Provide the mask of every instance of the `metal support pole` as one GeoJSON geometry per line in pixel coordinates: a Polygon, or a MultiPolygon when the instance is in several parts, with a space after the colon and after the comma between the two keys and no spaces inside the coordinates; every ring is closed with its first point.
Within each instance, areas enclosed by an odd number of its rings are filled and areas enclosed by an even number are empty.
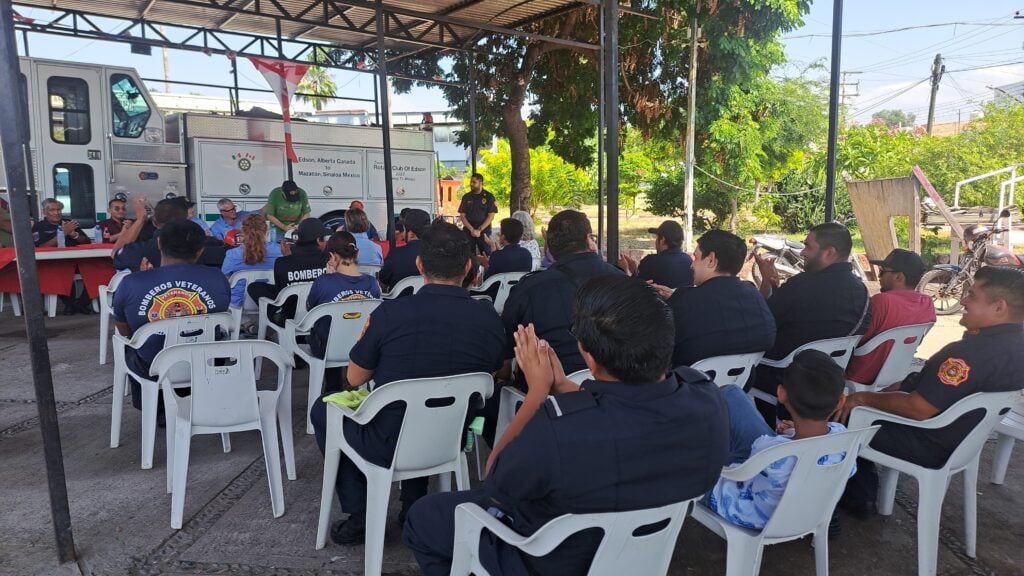
{"type": "Polygon", "coordinates": [[[29,40],[28,31],[24,30],[22,32],[23,47],[24,57],[30,57],[29,40]]]}
{"type": "MultiPolygon", "coordinates": [[[[64,563],[76,560],[72,530],[50,361],[44,323],[42,295],[37,290],[27,289],[22,292],[27,340],[43,443],[43,449],[50,499],[51,514],[59,562],[64,563]]],[[[24,287],[38,287],[38,277],[30,226],[29,192],[26,187],[27,173],[31,171],[31,157],[24,154],[26,150],[28,109],[24,91],[17,89],[20,97],[0,99],[0,144],[2,148],[20,284],[24,287]]],[[[20,88],[18,58],[11,0],[0,0],[0,85],[20,88]]]]}
{"type": "Polygon", "coordinates": [[[468,69],[469,83],[469,105],[470,127],[471,175],[476,174],[477,170],[478,145],[477,138],[477,126],[476,101],[477,95],[475,77],[475,54],[471,51],[469,54],[469,65],[468,69]]]}
{"type": "Polygon", "coordinates": [[[386,23],[382,0],[376,0],[376,9],[377,59],[377,70],[380,99],[381,113],[385,121],[381,123],[383,146],[384,176],[386,199],[387,221],[387,236],[391,249],[395,248],[396,243],[394,216],[395,210],[391,153],[390,127],[389,94],[387,78],[387,63],[385,47],[385,31],[386,23]]]}
{"type": "Polygon", "coordinates": [[[238,74],[237,57],[231,59],[233,82],[232,105],[232,114],[237,115],[240,110],[240,96],[238,74]]]}
{"type": "Polygon", "coordinates": [[[824,206],[826,223],[834,220],[834,207],[836,171],[836,151],[838,131],[839,96],[842,32],[843,0],[834,0],[832,38],[831,67],[829,102],[829,117],[827,151],[826,178],[826,185],[824,206]]]}
{"type": "Polygon", "coordinates": [[[603,80],[605,94],[606,134],[607,174],[607,201],[608,205],[607,224],[607,246],[605,252],[607,260],[613,264],[617,264],[619,256],[619,212],[618,208],[619,196],[618,166],[619,144],[619,93],[618,84],[619,70],[618,47],[618,0],[603,0],[603,13],[605,67],[603,80]]]}
{"type": "Polygon", "coordinates": [[[374,92],[374,122],[380,127],[380,121],[379,98],[379,91],[378,84],[374,82],[373,86],[374,92]]]}
{"type": "Polygon", "coordinates": [[[685,250],[690,253],[693,249],[694,177],[695,155],[695,131],[697,63],[697,53],[699,45],[700,30],[697,15],[699,11],[699,1],[695,5],[694,14],[690,15],[690,58],[688,76],[688,112],[686,130],[686,169],[684,199],[685,219],[685,250]]]}
{"type": "Polygon", "coordinates": [[[604,32],[604,11],[602,10],[599,16],[600,25],[599,40],[601,48],[598,63],[599,72],[598,81],[598,131],[597,144],[598,148],[597,189],[598,221],[597,242],[599,251],[606,243],[604,232],[605,217],[604,204],[604,154],[605,120],[604,114],[605,100],[605,88],[603,80],[605,71],[604,32]]]}

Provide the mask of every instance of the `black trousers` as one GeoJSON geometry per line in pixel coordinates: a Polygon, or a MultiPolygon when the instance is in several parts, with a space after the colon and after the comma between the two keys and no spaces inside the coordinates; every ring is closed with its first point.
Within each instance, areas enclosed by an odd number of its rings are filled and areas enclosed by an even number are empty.
{"type": "MultiPolygon", "coordinates": [[[[892,456],[929,468],[937,469],[945,465],[951,453],[944,448],[930,441],[924,430],[898,424],[883,424],[870,443],[871,448],[892,456]]],[[[849,479],[841,501],[847,505],[857,506],[876,502],[879,483],[875,463],[858,457],[856,474],[849,479]]]]}
{"type": "Polygon", "coordinates": [[[468,228],[462,228],[465,234],[470,243],[473,250],[481,254],[490,255],[491,251],[491,247],[487,242],[485,237],[491,236],[490,227],[477,237],[472,236],[468,228]]]}

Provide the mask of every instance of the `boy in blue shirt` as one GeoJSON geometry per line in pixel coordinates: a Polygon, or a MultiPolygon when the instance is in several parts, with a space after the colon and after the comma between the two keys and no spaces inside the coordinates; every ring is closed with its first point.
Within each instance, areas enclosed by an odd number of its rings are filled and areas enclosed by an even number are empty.
{"type": "Polygon", "coordinates": [[[485,279],[495,274],[513,272],[531,272],[533,262],[531,252],[519,245],[524,231],[523,224],[514,218],[506,218],[501,221],[500,225],[499,250],[493,252],[488,256],[482,257],[487,259],[485,279]]]}
{"type": "MultiPolygon", "coordinates": [[[[737,466],[751,456],[772,446],[790,441],[846,431],[842,424],[828,421],[829,417],[843,406],[844,400],[844,371],[827,355],[815,349],[799,353],[784,373],[782,383],[777,388],[777,398],[789,411],[794,420],[780,423],[777,435],[771,431],[741,388],[734,385],[722,387],[730,415],[730,463],[737,466]]],[[[781,500],[796,462],[796,457],[788,457],[774,462],[754,478],[742,482],[720,478],[707,497],[706,506],[731,523],[754,530],[764,528],[781,500]]],[[[819,461],[819,465],[834,464],[842,461],[846,454],[830,454],[819,461]]]]}

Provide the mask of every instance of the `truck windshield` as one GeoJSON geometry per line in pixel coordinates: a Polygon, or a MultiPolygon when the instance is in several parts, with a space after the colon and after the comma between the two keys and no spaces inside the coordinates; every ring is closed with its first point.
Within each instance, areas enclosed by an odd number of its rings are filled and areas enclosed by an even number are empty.
{"type": "Polygon", "coordinates": [[[150,106],[133,79],[129,75],[119,73],[111,75],[111,104],[113,125],[112,129],[115,136],[129,138],[138,138],[143,132],[151,114],[150,106]]]}

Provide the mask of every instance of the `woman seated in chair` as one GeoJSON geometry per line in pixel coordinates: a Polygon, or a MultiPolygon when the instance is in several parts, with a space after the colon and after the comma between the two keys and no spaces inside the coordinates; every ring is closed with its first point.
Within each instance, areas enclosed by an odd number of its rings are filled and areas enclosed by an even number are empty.
{"type": "MultiPolygon", "coordinates": [[[[268,224],[261,214],[249,214],[242,223],[242,240],[239,246],[226,251],[221,270],[229,278],[234,272],[256,270],[272,270],[276,259],[282,255],[280,247],[275,243],[268,243],[268,224]]],[[[246,291],[246,282],[242,280],[232,287],[232,306],[242,306],[246,291]]]]}
{"type": "MultiPolygon", "coordinates": [[[[379,284],[373,275],[360,272],[358,266],[359,249],[352,234],[342,230],[332,235],[325,246],[328,253],[327,272],[314,281],[307,298],[307,309],[311,310],[320,304],[345,301],[371,299],[378,299],[382,296],[379,284]]],[[[311,351],[317,358],[324,358],[330,327],[330,318],[321,318],[315,324],[308,338],[311,351]]],[[[340,390],[342,385],[341,369],[327,369],[325,376],[325,384],[328,390],[340,390]]]]}

